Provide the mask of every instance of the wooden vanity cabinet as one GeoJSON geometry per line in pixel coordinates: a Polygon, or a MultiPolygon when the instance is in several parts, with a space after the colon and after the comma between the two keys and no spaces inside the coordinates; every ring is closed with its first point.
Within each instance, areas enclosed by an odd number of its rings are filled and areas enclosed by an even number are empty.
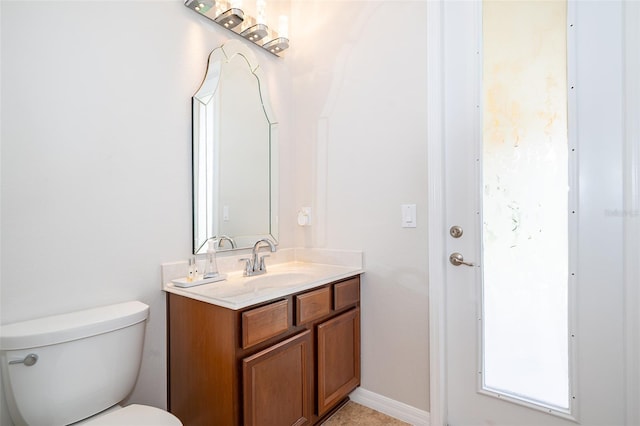
{"type": "Polygon", "coordinates": [[[290,295],[236,311],[171,293],[167,296],[168,346],[168,409],[186,425],[257,426],[316,425],[332,413],[360,383],[360,277],[356,276],[299,293],[290,295]]]}

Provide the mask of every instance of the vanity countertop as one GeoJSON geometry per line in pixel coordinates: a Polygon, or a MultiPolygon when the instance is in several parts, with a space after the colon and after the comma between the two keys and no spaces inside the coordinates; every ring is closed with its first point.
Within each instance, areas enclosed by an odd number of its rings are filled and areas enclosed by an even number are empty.
{"type": "Polygon", "coordinates": [[[365,271],[359,266],[348,266],[294,261],[270,265],[266,274],[250,277],[244,277],[240,271],[229,273],[225,280],[186,288],[175,287],[171,282],[163,284],[163,290],[172,293],[235,310],[241,309],[256,304],[321,286],[328,283],[360,274],[365,271]]]}

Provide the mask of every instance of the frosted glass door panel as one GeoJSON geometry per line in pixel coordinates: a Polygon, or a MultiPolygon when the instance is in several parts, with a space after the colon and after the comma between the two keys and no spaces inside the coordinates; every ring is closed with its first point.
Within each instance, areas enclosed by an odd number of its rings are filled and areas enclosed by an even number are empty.
{"type": "Polygon", "coordinates": [[[490,393],[557,409],[569,410],[568,288],[568,162],[566,60],[566,2],[562,1],[484,1],[483,6],[483,150],[482,154],[483,194],[482,202],[483,232],[483,321],[482,389],[490,393]]]}

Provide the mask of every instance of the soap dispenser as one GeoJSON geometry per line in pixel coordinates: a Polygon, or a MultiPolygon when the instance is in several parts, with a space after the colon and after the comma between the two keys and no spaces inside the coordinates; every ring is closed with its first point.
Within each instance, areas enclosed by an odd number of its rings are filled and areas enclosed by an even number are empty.
{"type": "Polygon", "coordinates": [[[208,242],[208,247],[206,255],[206,260],[203,279],[216,278],[219,275],[217,266],[215,244],[217,239],[210,239],[208,242]]]}
{"type": "Polygon", "coordinates": [[[196,280],[197,271],[196,260],[194,257],[190,257],[188,261],[188,267],[187,282],[193,282],[195,278],[196,280]]]}

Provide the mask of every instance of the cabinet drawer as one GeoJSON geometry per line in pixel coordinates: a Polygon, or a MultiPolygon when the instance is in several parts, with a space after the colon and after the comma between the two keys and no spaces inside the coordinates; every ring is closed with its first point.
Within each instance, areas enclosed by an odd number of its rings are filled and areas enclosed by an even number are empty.
{"type": "Polygon", "coordinates": [[[325,287],[320,289],[296,296],[296,325],[300,325],[327,315],[331,312],[331,287],[325,287]]]}
{"type": "Polygon", "coordinates": [[[354,278],[338,283],[334,285],[334,309],[338,310],[356,303],[360,300],[360,282],[359,277],[354,277],[354,278]]]}
{"type": "Polygon", "coordinates": [[[283,300],[274,303],[247,311],[242,313],[242,348],[245,349],[251,346],[264,341],[286,331],[289,327],[289,311],[288,300],[283,300]]]}

